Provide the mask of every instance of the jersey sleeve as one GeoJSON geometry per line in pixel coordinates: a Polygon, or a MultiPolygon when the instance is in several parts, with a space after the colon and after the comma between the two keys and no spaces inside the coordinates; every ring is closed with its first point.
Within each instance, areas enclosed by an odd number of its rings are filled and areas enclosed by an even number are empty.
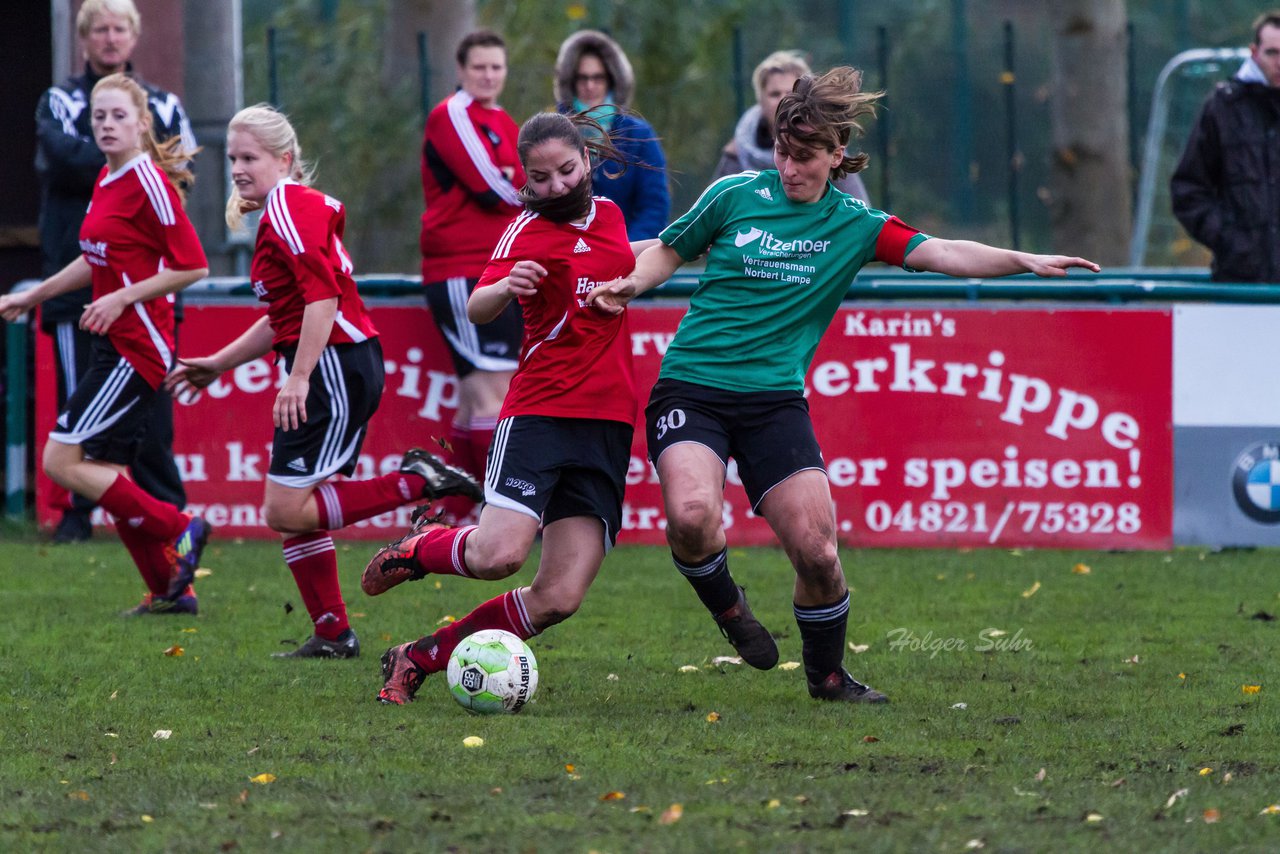
{"type": "Polygon", "coordinates": [[[87,106],[77,102],[61,88],[53,87],[46,91],[38,103],[36,113],[37,169],[48,184],[61,192],[88,196],[92,192],[95,180],[105,163],[105,158],[92,138],[81,136],[76,127],[76,119],[87,106]]]}
{"type": "Polygon", "coordinates": [[[908,225],[893,215],[887,215],[877,237],[875,248],[875,260],[894,266],[909,270],[905,262],[906,256],[929,236],[908,225]]]}
{"type": "Polygon", "coordinates": [[[316,302],[341,296],[342,292],[334,270],[338,265],[332,256],[334,222],[340,212],[326,204],[324,195],[308,192],[296,184],[281,189],[271,211],[273,224],[289,250],[295,279],[306,303],[316,302]]]}
{"type": "Polygon", "coordinates": [[[702,255],[712,243],[720,230],[725,218],[728,202],[726,195],[736,188],[755,179],[755,173],[744,173],[725,177],[711,184],[688,211],[660,233],[659,239],[677,252],[684,261],[691,261],[702,255]]]}
{"type": "Polygon", "coordinates": [[[148,163],[137,168],[137,176],[143,190],[143,201],[140,208],[136,225],[150,232],[169,270],[193,270],[208,266],[207,257],[176,190],[160,170],[148,163]]]}
{"type": "Polygon", "coordinates": [[[516,207],[520,205],[516,188],[505,177],[490,156],[488,148],[476,128],[465,106],[457,98],[452,98],[440,109],[435,110],[428,116],[426,138],[443,165],[477,202],[486,207],[501,203],[516,207]]]}

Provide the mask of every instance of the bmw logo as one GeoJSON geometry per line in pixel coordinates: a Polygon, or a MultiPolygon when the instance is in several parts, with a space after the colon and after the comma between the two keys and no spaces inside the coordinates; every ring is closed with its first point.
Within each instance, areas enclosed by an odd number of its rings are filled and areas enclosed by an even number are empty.
{"type": "Polygon", "coordinates": [[[1256,521],[1268,524],[1280,524],[1280,443],[1257,443],[1244,450],[1237,458],[1233,466],[1232,488],[1237,504],[1245,514],[1256,521]]]}

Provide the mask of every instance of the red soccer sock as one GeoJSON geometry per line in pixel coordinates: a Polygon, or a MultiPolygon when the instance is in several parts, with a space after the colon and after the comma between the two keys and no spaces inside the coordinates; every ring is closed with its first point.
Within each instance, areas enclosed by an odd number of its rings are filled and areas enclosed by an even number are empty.
{"type": "Polygon", "coordinates": [[[328,531],[317,531],[312,533],[286,538],[282,544],[284,558],[292,573],[306,608],[315,626],[315,634],[332,641],[349,628],[348,616],[341,593],[334,545],[328,531]]]}
{"type": "Polygon", "coordinates": [[[340,481],[325,483],[314,491],[320,529],[327,531],[337,530],[353,523],[393,510],[402,505],[422,498],[427,484],[420,474],[402,472],[392,472],[380,477],[358,481],[340,481]]]}
{"type": "Polygon", "coordinates": [[[156,596],[167,596],[174,567],[170,556],[172,551],[169,541],[156,540],[139,530],[117,521],[116,529],[122,543],[129,552],[149,591],[156,596]]]}
{"type": "Polygon", "coordinates": [[[421,567],[429,574],[460,575],[466,577],[474,577],[466,566],[465,555],[465,544],[468,537],[475,531],[477,526],[472,525],[458,528],[442,527],[429,530],[417,544],[414,557],[421,567]]]}
{"type": "Polygon", "coordinates": [[[513,633],[525,641],[537,634],[538,630],[533,627],[523,602],[523,592],[528,588],[518,588],[484,602],[463,618],[438,630],[432,635],[424,637],[409,647],[407,654],[412,661],[428,673],[440,672],[446,669],[449,657],[460,642],[475,632],[487,629],[501,629],[513,633]]]}
{"type": "Polygon", "coordinates": [[[99,505],[116,519],[118,527],[132,527],[152,538],[167,542],[176,539],[190,521],[192,517],[181,512],[173,505],[152,497],[121,473],[98,500],[99,505]]]}

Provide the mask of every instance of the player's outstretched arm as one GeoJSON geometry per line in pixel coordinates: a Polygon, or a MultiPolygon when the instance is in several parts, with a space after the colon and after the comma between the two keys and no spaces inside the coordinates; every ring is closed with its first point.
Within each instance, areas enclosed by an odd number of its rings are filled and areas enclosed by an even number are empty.
{"type": "Polygon", "coordinates": [[[639,253],[634,270],[630,275],[597,286],[586,296],[586,303],[611,314],[620,314],[629,302],[637,296],[666,282],[684,262],[680,255],[672,248],[660,241],[639,253]]]}
{"type": "Polygon", "coordinates": [[[0,318],[6,321],[15,321],[28,311],[54,296],[76,290],[90,284],[92,277],[91,269],[83,255],[79,255],[61,270],[35,287],[19,293],[0,295],[0,318]]]}
{"type": "Polygon", "coordinates": [[[263,316],[236,339],[211,356],[186,358],[179,358],[176,365],[164,380],[164,388],[184,401],[191,402],[198,396],[200,390],[211,384],[223,373],[268,353],[271,348],[273,334],[267,317],[263,316]]]}
{"type": "Polygon", "coordinates": [[[1099,265],[1084,258],[1059,255],[1040,255],[999,248],[972,241],[931,238],[919,244],[906,258],[906,264],[913,269],[940,273],[960,277],[996,277],[1028,272],[1044,277],[1064,277],[1070,268],[1077,267],[1099,272],[1099,265]]]}

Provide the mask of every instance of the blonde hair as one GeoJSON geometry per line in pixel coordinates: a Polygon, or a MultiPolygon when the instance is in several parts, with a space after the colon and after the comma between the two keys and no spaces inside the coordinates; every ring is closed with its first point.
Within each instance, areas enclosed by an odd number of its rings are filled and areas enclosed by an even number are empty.
{"type": "MultiPolygon", "coordinates": [[[[260,103],[240,110],[231,120],[228,126],[228,135],[233,131],[242,131],[250,134],[273,156],[279,158],[287,154],[291,155],[289,177],[301,184],[310,186],[315,176],[312,165],[303,160],[301,149],[296,132],[286,115],[269,104],[260,103]]],[[[239,228],[246,213],[261,208],[261,203],[247,201],[240,196],[238,189],[234,185],[226,207],[226,222],[233,229],[239,228]]]]}
{"type": "Polygon", "coordinates": [[[798,80],[793,91],[784,95],[779,104],[776,119],[776,138],[779,148],[785,151],[793,142],[808,147],[819,147],[831,152],[842,146],[846,147],[844,158],[832,171],[831,179],[835,180],[864,169],[869,159],[865,151],[850,155],[847,147],[854,135],[862,135],[863,129],[858,120],[863,116],[874,116],[876,102],[883,96],[883,92],[862,93],[861,89],[862,75],[860,71],[848,66],[840,66],[820,75],[807,74],[798,80]]]}
{"type": "Polygon", "coordinates": [[[761,99],[766,82],[770,76],[781,73],[792,74],[798,78],[811,73],[811,69],[800,52],[793,50],[780,50],[769,55],[757,65],[752,74],[752,82],[757,99],[761,99]]]}
{"type": "Polygon", "coordinates": [[[140,35],[141,19],[140,15],[132,0],[85,0],[76,17],[77,30],[80,37],[84,38],[88,36],[93,24],[93,20],[98,14],[109,13],[125,18],[129,23],[135,36],[140,35]]]}
{"type": "Polygon", "coordinates": [[[188,163],[200,149],[189,150],[184,147],[181,135],[177,135],[162,143],[158,143],[153,133],[153,118],[149,108],[147,94],[137,82],[123,73],[115,73],[102,78],[93,88],[90,98],[91,105],[100,92],[110,90],[121,91],[127,95],[138,112],[139,120],[144,126],[139,146],[166,175],[181,199],[185,204],[186,188],[195,180],[188,163]]]}

